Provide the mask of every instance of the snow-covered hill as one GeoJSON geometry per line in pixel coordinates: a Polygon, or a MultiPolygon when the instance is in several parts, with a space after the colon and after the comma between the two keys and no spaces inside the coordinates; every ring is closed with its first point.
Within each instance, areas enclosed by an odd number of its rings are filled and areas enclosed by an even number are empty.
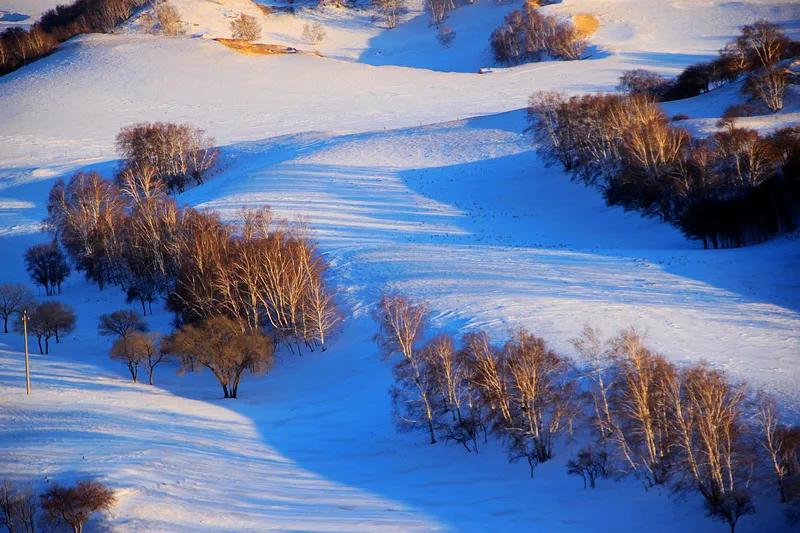
{"type": "MultiPolygon", "coordinates": [[[[21,255],[29,244],[48,238],[38,229],[53,180],[89,168],[111,177],[116,167],[114,137],[121,126],[144,120],[186,121],[204,127],[222,145],[222,171],[209,182],[178,197],[182,203],[215,209],[231,219],[242,206],[271,205],[282,216],[306,219],[333,267],[333,280],[350,315],[330,351],[301,356],[281,352],[270,375],[244,380],[239,401],[222,401],[211,376],[176,376],[174,365],[160,369],[156,387],[128,384],[123,368],[107,359],[109,341],[96,335],[97,315],[124,305],[114,289],[100,292],[73,274],[62,298],[79,311],[78,330],[48,356],[33,356],[33,397],[24,398],[19,337],[0,334],[0,475],[38,481],[99,475],[121,492],[109,524],[119,531],[410,530],[724,531],[724,525],[708,521],[697,498],[675,501],[667,492],[643,491],[637,480],[607,481],[591,492],[563,473],[570,449],[537,470],[535,480],[491,444],[477,456],[452,445],[427,446],[418,435],[395,433],[387,392],[391,378],[372,341],[375,326],[367,313],[383,287],[396,287],[432,305],[434,327],[458,333],[484,327],[499,340],[510,328],[523,324],[569,355],[569,341],[588,322],[611,334],[630,324],[643,330],[654,347],[679,364],[702,359],[778,396],[795,421],[800,417],[800,246],[795,235],[739,250],[705,251],[665,224],[605,206],[598,192],[570,182],[560,169],[544,167],[530,145],[522,108],[533,90],[611,91],[622,69],[647,68],[669,73],[712,55],[741,25],[761,17],[783,23],[796,38],[800,27],[800,9],[792,1],[567,0],[544,9],[565,14],[590,12],[600,19],[592,57],[583,61],[530,64],[479,75],[477,68],[491,63],[486,36],[516,3],[480,2],[457,9],[448,22],[458,33],[451,49],[442,48],[423,14],[412,9],[401,26],[389,32],[370,22],[371,13],[330,8],[266,15],[245,0],[172,0],[186,21],[189,37],[172,39],[138,33],[135,21],[118,34],[84,36],[64,44],[57,52],[0,79],[0,281],[26,281],[21,255]],[[229,37],[229,19],[242,11],[258,16],[265,27],[260,41],[303,48],[302,27],[311,20],[324,25],[328,37],[318,47],[323,55],[244,56],[204,37],[229,37]]],[[[709,132],[724,108],[741,98],[735,85],[690,100],[667,104],[669,114],[688,114],[687,127],[709,132]]],[[[741,519],[741,531],[779,531],[786,527],[771,494],[758,495],[758,515],[741,519]]],[[[781,114],[747,119],[747,125],[767,129],[800,122],[800,96],[793,92],[781,114]]],[[[169,316],[161,311],[149,320],[155,329],[167,331],[169,316]]]]}

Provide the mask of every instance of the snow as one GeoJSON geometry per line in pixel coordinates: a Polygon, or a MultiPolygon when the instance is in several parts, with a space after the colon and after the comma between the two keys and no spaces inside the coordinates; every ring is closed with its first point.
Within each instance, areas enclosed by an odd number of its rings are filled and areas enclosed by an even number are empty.
{"type": "MultiPolygon", "coordinates": [[[[158,369],[156,387],[128,383],[122,367],[107,359],[110,341],[95,334],[98,315],[124,305],[118,291],[98,291],[73,274],[61,299],[77,308],[79,329],[48,356],[32,355],[34,395],[24,398],[20,337],[0,333],[0,475],[39,484],[97,475],[119,490],[120,501],[106,519],[118,531],[199,531],[570,530],[724,531],[705,517],[698,498],[677,501],[664,491],[645,491],[635,480],[605,481],[593,492],[565,474],[564,464],[578,443],[565,443],[558,456],[529,479],[525,465],[507,464],[502,450],[490,441],[477,456],[451,445],[428,446],[417,434],[398,434],[392,424],[388,394],[391,377],[372,340],[370,308],[384,288],[397,288],[431,305],[434,327],[457,334],[483,327],[498,341],[512,328],[525,325],[564,353],[586,322],[610,335],[631,324],[646,333],[649,344],[680,365],[702,359],[776,395],[792,420],[800,420],[800,248],[795,234],[739,250],[706,251],[660,222],[606,206],[597,191],[570,182],[559,168],[545,166],[532,149],[522,108],[533,91],[559,89],[574,92],[613,90],[622,69],[648,68],[672,75],[685,65],[711,57],[741,24],[763,17],[783,22],[797,38],[800,10],[794,2],[570,0],[544,8],[558,14],[594,13],[601,22],[589,60],[522,65],[477,75],[479,67],[493,66],[486,42],[490,32],[515,3],[480,2],[457,9],[446,22],[458,33],[451,49],[442,48],[417,5],[395,31],[370,23],[371,11],[329,8],[266,16],[245,0],[173,0],[194,39],[140,35],[135,19],[119,34],[82,36],[62,45],[57,52],[0,79],[0,281],[27,282],[20,255],[29,244],[46,239],[39,226],[52,182],[81,168],[112,176],[117,164],[113,138],[121,126],[144,120],[186,121],[204,127],[222,147],[222,171],[206,184],[183,193],[178,201],[219,211],[233,221],[242,207],[269,205],[281,216],[306,221],[327,257],[349,319],[327,353],[281,354],[270,375],[245,378],[237,401],[223,401],[209,374],[178,376],[173,364],[158,369]],[[303,25],[312,20],[324,25],[328,38],[317,47],[323,56],[244,56],[208,39],[229,36],[229,20],[241,11],[258,17],[264,27],[261,42],[311,49],[301,38],[303,25]]],[[[742,100],[733,84],[690,100],[667,104],[667,113],[689,115],[683,125],[698,133],[709,133],[726,107],[742,100]]],[[[741,520],[742,532],[787,529],[771,493],[758,498],[759,515],[741,520]]],[[[800,96],[793,90],[782,113],[739,120],[762,131],[800,123],[800,96]]],[[[162,310],[149,319],[154,329],[167,332],[170,316],[162,310]]]]}

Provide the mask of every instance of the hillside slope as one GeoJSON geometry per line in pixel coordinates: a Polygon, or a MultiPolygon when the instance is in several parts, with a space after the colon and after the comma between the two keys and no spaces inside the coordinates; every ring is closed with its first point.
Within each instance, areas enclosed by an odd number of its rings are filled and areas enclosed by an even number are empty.
{"type": "MultiPolygon", "coordinates": [[[[706,251],[659,221],[605,206],[598,192],[571,182],[559,168],[545,166],[532,149],[522,108],[533,90],[611,91],[621,70],[640,67],[670,72],[709,56],[743,24],[761,16],[784,22],[797,37],[800,15],[795,2],[568,0],[545,9],[560,13],[593,12],[601,19],[593,57],[579,62],[545,62],[475,74],[489,59],[484,39],[465,42],[468,35],[488,34],[495,20],[520,4],[464,6],[450,17],[459,36],[451,49],[442,50],[426,20],[413,10],[397,30],[385,31],[370,23],[368,13],[341,10],[303,11],[284,26],[277,14],[261,40],[294,46],[305,20],[318,20],[329,28],[323,56],[243,56],[207,39],[138,35],[134,24],[121,34],[75,38],[50,56],[0,79],[0,281],[27,282],[21,255],[29,244],[49,238],[39,228],[52,182],[82,168],[112,177],[117,167],[114,138],[121,126],[144,120],[186,121],[204,127],[222,147],[220,172],[208,182],[179,196],[179,202],[219,211],[233,221],[242,207],[270,205],[279,216],[306,222],[332,266],[331,279],[349,316],[328,352],[297,355],[281,350],[274,370],[265,377],[245,377],[238,401],[223,401],[209,374],[178,376],[173,363],[159,369],[155,387],[130,384],[122,366],[108,360],[109,339],[96,336],[97,316],[125,305],[118,290],[99,291],[74,273],[61,298],[79,312],[78,329],[49,356],[32,356],[34,396],[24,398],[20,337],[0,334],[0,475],[44,487],[51,482],[98,475],[119,491],[119,501],[104,526],[116,531],[375,531],[422,530],[493,531],[727,531],[727,526],[707,520],[698,497],[677,500],[663,490],[644,491],[636,479],[606,480],[595,490],[582,490],[580,479],[565,475],[565,463],[580,443],[568,443],[530,479],[525,465],[509,464],[498,444],[489,441],[476,456],[450,443],[429,447],[419,435],[398,433],[392,423],[389,397],[390,371],[373,342],[372,306],[384,288],[397,288],[432,306],[432,328],[458,334],[482,328],[499,340],[512,328],[526,326],[571,356],[570,340],[588,322],[610,335],[629,325],[641,329],[652,346],[680,364],[701,360],[776,394],[792,420],[800,420],[800,248],[795,234],[745,249],[706,251]]],[[[244,0],[175,0],[191,27],[190,35],[227,36],[229,18],[244,0]]],[[[697,132],[711,131],[721,110],[742,97],[732,86],[687,101],[668,104],[668,113],[689,115],[686,125],[697,132]]],[[[773,494],[757,494],[758,515],[743,518],[737,531],[788,531],[773,494]]],[[[800,122],[799,96],[793,91],[782,114],[747,119],[762,130],[800,122]]],[[[154,330],[167,332],[171,316],[161,309],[148,320],[154,330]]]]}

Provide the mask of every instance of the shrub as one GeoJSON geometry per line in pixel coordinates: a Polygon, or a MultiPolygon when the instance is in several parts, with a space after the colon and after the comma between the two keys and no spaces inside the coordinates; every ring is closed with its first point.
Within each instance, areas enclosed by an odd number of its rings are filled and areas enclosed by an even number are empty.
{"type": "Polygon", "coordinates": [[[320,43],[325,39],[326,35],[324,28],[321,24],[314,22],[316,23],[308,23],[304,24],[303,31],[302,35],[304,40],[305,40],[312,44],[316,44],[320,43]]]}
{"type": "Polygon", "coordinates": [[[447,26],[440,26],[437,30],[437,39],[442,46],[449,48],[452,44],[456,37],[456,33],[451,27],[447,26]]]}
{"type": "Polygon", "coordinates": [[[197,364],[210,369],[223,389],[224,398],[237,398],[240,380],[246,370],[252,373],[265,373],[273,364],[273,345],[261,332],[243,333],[241,326],[232,320],[218,315],[196,325],[184,326],[165,339],[165,351],[182,357],[184,370],[193,370],[197,364]]]}
{"type": "Polygon", "coordinates": [[[157,5],[154,11],[155,17],[158,22],[159,28],[162,34],[173,37],[185,34],[183,23],[176,8],[165,2],[164,2],[157,5]]]}
{"type": "Polygon", "coordinates": [[[65,257],[57,243],[54,241],[48,244],[35,245],[27,250],[25,254],[25,259],[26,269],[34,281],[45,289],[46,295],[50,296],[61,293],[61,285],[70,273],[70,270],[65,257]]]}
{"type": "Polygon", "coordinates": [[[25,309],[34,306],[33,293],[26,286],[18,284],[6,284],[0,285],[0,316],[3,320],[3,329],[4,333],[8,333],[8,320],[15,314],[22,313],[25,309]]]}
{"type": "Polygon", "coordinates": [[[253,41],[258,39],[261,34],[261,27],[254,17],[243,13],[231,21],[230,27],[231,27],[232,38],[247,41],[253,41]]]}
{"type": "Polygon", "coordinates": [[[96,480],[80,481],[72,487],[65,487],[54,483],[41,497],[41,505],[48,518],[54,523],[68,525],[74,533],[82,533],[84,525],[95,512],[109,510],[114,504],[116,500],[113,490],[96,480]]]}
{"type": "Polygon", "coordinates": [[[755,116],[757,114],[757,110],[755,106],[749,103],[744,103],[742,104],[733,104],[729,106],[724,110],[720,120],[719,125],[724,126],[729,126],[733,124],[735,118],[755,116]]]}

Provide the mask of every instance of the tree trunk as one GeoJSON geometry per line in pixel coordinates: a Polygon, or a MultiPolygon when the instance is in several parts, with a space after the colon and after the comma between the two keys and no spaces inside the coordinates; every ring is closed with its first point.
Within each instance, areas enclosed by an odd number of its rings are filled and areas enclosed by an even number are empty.
{"type": "Polygon", "coordinates": [[[4,333],[8,333],[8,315],[4,315],[4,333]]]}
{"type": "Polygon", "coordinates": [[[149,385],[151,385],[151,387],[154,383],[154,368],[152,367],[150,367],[149,372],[149,385]]]}
{"type": "Polygon", "coordinates": [[[42,340],[42,338],[41,336],[37,336],[37,340],[40,353],[40,355],[44,353],[41,340],[42,340]]]}

